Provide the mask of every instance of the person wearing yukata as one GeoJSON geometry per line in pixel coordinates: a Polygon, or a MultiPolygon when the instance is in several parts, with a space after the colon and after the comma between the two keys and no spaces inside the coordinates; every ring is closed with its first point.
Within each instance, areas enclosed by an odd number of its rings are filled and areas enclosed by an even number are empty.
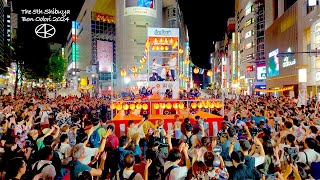
{"type": "Polygon", "coordinates": [[[177,64],[177,59],[175,54],[171,54],[170,57],[169,62],[168,60],[168,64],[170,68],[170,70],[172,81],[175,81],[175,71],[177,64]]]}
{"type": "Polygon", "coordinates": [[[158,68],[163,66],[159,64],[158,64],[156,60],[157,59],[153,59],[153,62],[152,67],[153,65],[152,70],[153,74],[152,79],[155,81],[159,80],[158,79],[158,75],[159,77],[158,72],[158,68]]]}

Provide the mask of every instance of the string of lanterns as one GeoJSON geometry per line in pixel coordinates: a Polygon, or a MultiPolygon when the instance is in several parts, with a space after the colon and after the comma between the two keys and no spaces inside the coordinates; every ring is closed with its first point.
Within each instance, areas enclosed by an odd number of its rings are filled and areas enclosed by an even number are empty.
{"type": "MultiPolygon", "coordinates": [[[[149,109],[149,107],[147,103],[142,103],[144,104],[138,103],[133,103],[129,104],[125,103],[114,103],[109,107],[113,110],[115,109],[119,111],[122,110],[141,110],[141,109],[145,110],[149,109]]],[[[192,109],[201,108],[222,108],[223,105],[222,102],[213,102],[204,101],[200,102],[193,102],[189,105],[192,109]]],[[[153,103],[153,107],[155,110],[162,109],[171,109],[172,107],[175,109],[181,109],[181,110],[185,108],[185,104],[183,102],[177,103],[173,103],[167,102],[169,103],[153,103]]]]}
{"type": "MultiPolygon", "coordinates": [[[[145,46],[145,50],[142,58],[140,58],[137,65],[130,68],[128,69],[133,73],[133,77],[138,77],[138,73],[144,69],[146,61],[147,61],[148,57],[147,57],[150,50],[150,45],[152,42],[151,50],[154,51],[169,51],[171,46],[172,51],[173,50],[177,49],[178,45],[178,39],[176,38],[150,38],[146,41],[145,46]]],[[[124,68],[120,68],[120,72],[121,76],[125,76],[128,74],[126,69],[124,68]]],[[[179,54],[183,54],[184,50],[183,49],[179,49],[177,50],[179,54]]]]}
{"type": "Polygon", "coordinates": [[[293,90],[295,88],[292,86],[288,87],[286,87],[278,89],[271,90],[261,89],[256,88],[255,91],[267,93],[281,92],[291,90],[293,90]]]}

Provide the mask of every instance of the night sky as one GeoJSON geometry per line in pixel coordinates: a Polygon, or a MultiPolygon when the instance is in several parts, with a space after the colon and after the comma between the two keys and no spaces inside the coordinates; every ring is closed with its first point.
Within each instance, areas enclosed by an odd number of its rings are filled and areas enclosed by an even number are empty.
{"type": "MultiPolygon", "coordinates": [[[[179,0],[180,6],[183,12],[184,16],[189,32],[191,53],[191,57],[195,65],[204,68],[209,68],[209,55],[213,50],[212,42],[223,38],[226,28],[227,18],[234,16],[234,0],[204,0],[195,2],[194,0],[179,0]]],[[[20,37],[25,42],[25,46],[28,47],[28,51],[32,60],[36,62],[41,62],[44,56],[48,56],[48,52],[44,51],[43,49],[48,42],[56,42],[64,44],[71,27],[71,21],[67,22],[52,23],[52,25],[56,27],[57,31],[53,38],[46,39],[42,39],[35,36],[34,30],[37,25],[42,24],[39,22],[34,23],[32,22],[19,23],[20,37]]],[[[14,2],[15,11],[19,13],[21,18],[21,9],[33,9],[40,8],[38,9],[54,8],[70,10],[71,14],[69,16],[71,20],[76,19],[84,1],[84,0],[41,0],[13,0],[14,2]],[[67,1],[68,4],[64,3],[67,1]]],[[[44,68],[41,64],[36,63],[40,70],[44,68]]]]}
{"type": "Polygon", "coordinates": [[[191,58],[195,65],[201,68],[210,69],[209,59],[210,53],[214,50],[213,41],[222,40],[227,27],[227,19],[234,16],[235,0],[204,0],[200,1],[188,0],[179,0],[181,9],[182,9],[189,33],[191,53],[191,58]]]}

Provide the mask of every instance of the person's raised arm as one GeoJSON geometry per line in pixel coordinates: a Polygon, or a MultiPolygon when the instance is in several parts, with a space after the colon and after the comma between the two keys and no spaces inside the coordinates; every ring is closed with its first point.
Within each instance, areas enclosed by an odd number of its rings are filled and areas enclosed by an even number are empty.
{"type": "Polygon", "coordinates": [[[148,169],[152,163],[152,160],[150,159],[148,159],[145,166],[144,173],[144,180],[148,180],[148,169]]]}
{"type": "Polygon", "coordinates": [[[172,148],[171,134],[167,134],[168,144],[168,150],[169,152],[172,148]]]}
{"type": "Polygon", "coordinates": [[[185,160],[187,169],[190,169],[191,167],[190,158],[189,160],[188,151],[189,147],[188,144],[185,144],[184,148],[183,149],[183,153],[185,157],[185,160]]]}
{"type": "Polygon", "coordinates": [[[51,135],[55,128],[53,127],[51,127],[50,131],[47,132],[44,136],[39,139],[42,141],[46,138],[44,137],[46,137],[50,135],[51,135]]]}
{"type": "Polygon", "coordinates": [[[249,130],[248,126],[245,125],[244,128],[248,136],[248,138],[247,136],[248,140],[251,140],[252,138],[252,136],[249,130]]]}
{"type": "Polygon", "coordinates": [[[60,134],[60,130],[59,126],[55,125],[52,126],[55,127],[56,131],[54,136],[53,137],[55,140],[60,134]]]}
{"type": "Polygon", "coordinates": [[[86,137],[88,137],[86,141],[84,142],[83,143],[85,147],[88,143],[89,139],[92,134],[94,130],[94,127],[91,127],[87,134],[88,136],[86,137]]]}
{"type": "Polygon", "coordinates": [[[262,144],[258,138],[256,137],[254,137],[254,143],[260,147],[260,150],[259,154],[264,157],[265,157],[265,152],[262,144]]]}
{"type": "Polygon", "coordinates": [[[297,180],[302,180],[298,170],[298,167],[296,163],[296,165],[290,164],[291,167],[294,174],[294,179],[297,180]]]}
{"type": "Polygon", "coordinates": [[[236,138],[233,138],[231,143],[230,144],[228,151],[230,157],[231,156],[231,152],[232,153],[234,149],[234,145],[236,141],[237,142],[236,138]]]}
{"type": "Polygon", "coordinates": [[[202,124],[200,124],[200,126],[202,133],[202,137],[203,137],[207,136],[205,134],[204,125],[202,124]]]}
{"type": "Polygon", "coordinates": [[[112,130],[110,129],[108,129],[105,133],[103,138],[102,136],[102,139],[100,143],[99,150],[98,148],[98,153],[100,153],[104,151],[106,143],[106,138],[111,134],[112,130]]]}
{"type": "Polygon", "coordinates": [[[102,174],[104,167],[104,165],[106,157],[106,153],[104,151],[101,156],[100,164],[98,169],[92,168],[90,172],[91,175],[94,176],[100,176],[102,174]]]}

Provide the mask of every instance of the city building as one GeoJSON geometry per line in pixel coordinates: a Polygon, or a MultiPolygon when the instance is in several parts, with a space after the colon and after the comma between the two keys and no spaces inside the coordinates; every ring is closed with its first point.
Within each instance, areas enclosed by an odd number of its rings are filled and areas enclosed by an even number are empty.
{"type": "Polygon", "coordinates": [[[211,80],[213,91],[214,89],[214,94],[216,94],[221,90],[222,80],[222,57],[224,57],[225,48],[224,43],[225,41],[223,40],[221,41],[216,41],[214,45],[215,49],[215,52],[211,53],[210,56],[211,69],[213,70],[213,74],[211,77],[212,80],[211,80]]]}
{"type": "Polygon", "coordinates": [[[5,31],[4,22],[5,18],[5,14],[4,9],[6,5],[6,1],[4,0],[0,0],[0,56],[3,56],[4,51],[5,39],[6,34],[5,31]]]}
{"type": "MultiPolygon", "coordinates": [[[[69,33],[67,43],[65,47],[65,54],[68,61],[68,75],[69,85],[76,89],[90,85],[95,87],[96,92],[110,91],[113,86],[117,90],[123,90],[123,85],[128,84],[124,82],[124,79],[121,75],[121,68],[126,70],[129,78],[142,81],[148,81],[147,73],[152,66],[142,69],[137,78],[132,78],[134,74],[130,74],[130,69],[138,64],[141,58],[146,56],[145,50],[148,32],[148,28],[179,28],[179,47],[182,49],[179,54],[180,62],[180,74],[184,74],[185,78],[180,81],[180,86],[186,88],[188,87],[191,77],[190,73],[191,69],[189,63],[183,63],[185,59],[189,59],[189,46],[186,26],[184,22],[182,13],[176,0],[155,0],[146,7],[137,7],[137,1],[121,0],[123,1],[109,0],[95,0],[93,1],[85,1],[77,19],[72,22],[72,28],[69,33]]],[[[162,53],[160,57],[166,57],[162,53]]]]}
{"type": "Polygon", "coordinates": [[[224,56],[222,59],[222,87],[225,91],[227,93],[235,94],[239,90],[237,85],[237,81],[232,81],[235,79],[236,75],[236,70],[235,51],[235,18],[233,17],[228,19],[227,24],[227,30],[225,34],[225,39],[224,43],[225,51],[224,56]]]}
{"type": "Polygon", "coordinates": [[[116,69],[115,64],[115,0],[95,0],[93,1],[85,1],[79,14],[76,20],[72,21],[72,27],[67,38],[67,43],[65,47],[65,56],[68,61],[67,72],[68,77],[67,80],[68,85],[77,89],[81,88],[85,90],[94,88],[95,91],[111,89],[111,76],[116,77],[112,70],[116,69]]]}
{"type": "Polygon", "coordinates": [[[293,97],[299,97],[305,102],[307,97],[317,95],[319,96],[320,74],[320,59],[318,56],[318,49],[320,45],[320,16],[319,0],[314,4],[310,4],[314,1],[305,0],[287,1],[281,0],[276,3],[269,1],[266,4],[266,31],[266,55],[268,59],[267,64],[267,89],[277,89],[285,87],[293,87],[294,90],[274,93],[274,95],[285,95],[293,97]]]}
{"type": "Polygon", "coordinates": [[[233,73],[238,81],[238,86],[240,87],[243,94],[253,94],[255,88],[265,88],[265,78],[261,78],[261,68],[257,68],[262,66],[262,70],[265,65],[265,1],[263,0],[236,0],[235,3],[236,24],[235,31],[236,32],[235,37],[236,50],[235,54],[236,60],[235,64],[239,65],[236,69],[237,73],[233,73]]]}
{"type": "Polygon", "coordinates": [[[214,42],[215,48],[215,52],[210,54],[210,59],[211,67],[213,74],[210,78],[213,88],[214,94],[221,94],[223,89],[226,93],[236,93],[237,88],[238,86],[234,88],[234,84],[237,84],[237,81],[234,81],[236,78],[235,74],[237,66],[235,63],[235,40],[234,42],[235,36],[235,18],[228,18],[226,31],[225,36],[222,41],[214,42]]]}

